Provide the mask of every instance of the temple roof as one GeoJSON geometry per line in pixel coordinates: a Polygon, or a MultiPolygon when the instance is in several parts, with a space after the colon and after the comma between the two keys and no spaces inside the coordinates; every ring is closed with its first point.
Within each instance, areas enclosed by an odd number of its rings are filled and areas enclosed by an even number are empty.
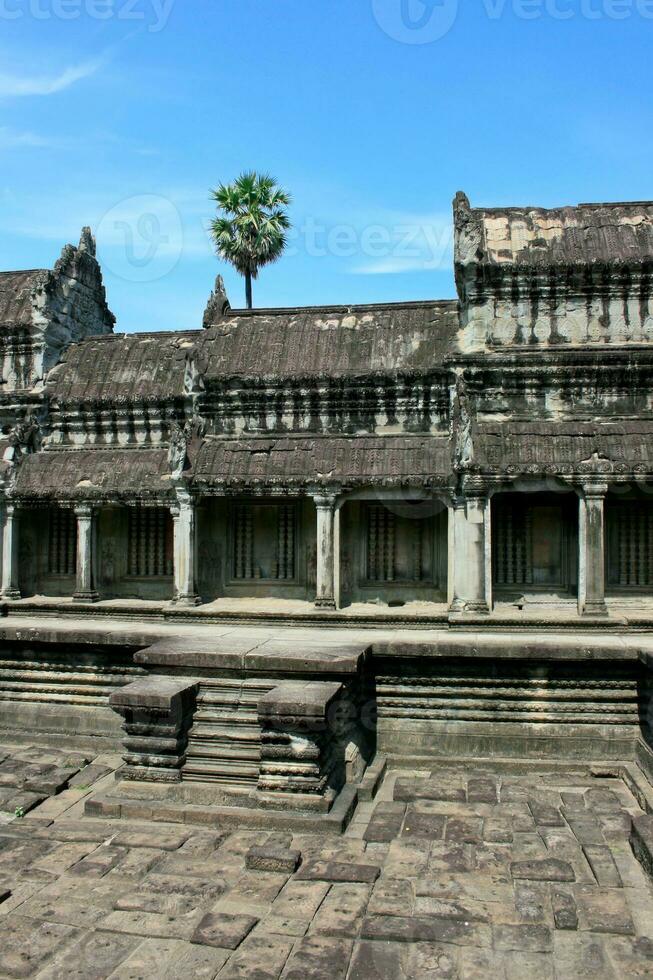
{"type": "Polygon", "coordinates": [[[93,336],[69,347],[61,363],[49,374],[47,385],[50,396],[60,402],[111,402],[148,401],[184,395],[198,380],[259,379],[308,379],[358,377],[369,375],[425,375],[442,366],[458,326],[457,301],[446,301],[374,306],[302,308],[230,312],[206,330],[93,336]]]}
{"type": "Polygon", "coordinates": [[[196,342],[203,340],[203,331],[190,331],[185,333],[167,332],[120,335],[113,334],[89,338],[68,348],[60,364],[50,372],[46,383],[50,397],[60,402],[149,401],[179,396],[183,394],[190,361],[196,349],[196,342]]]}
{"type": "Polygon", "coordinates": [[[457,242],[457,262],[477,261],[484,265],[563,266],[577,267],[595,264],[626,265],[653,261],[653,202],[598,203],[548,209],[537,207],[473,208],[462,192],[454,202],[457,242]]]}
{"type": "Polygon", "coordinates": [[[384,437],[359,436],[351,437],[332,436],[239,440],[207,440],[200,449],[195,463],[193,478],[195,484],[254,485],[291,485],[340,483],[361,485],[374,484],[379,486],[404,484],[435,485],[446,482],[451,466],[449,443],[447,437],[416,436],[384,437]]]}
{"type": "Polygon", "coordinates": [[[207,358],[206,377],[351,377],[374,374],[392,375],[428,372],[441,365],[458,328],[458,309],[456,300],[362,306],[320,307],[231,311],[206,331],[207,339],[204,349],[207,358]]]}
{"type": "Polygon", "coordinates": [[[480,425],[475,444],[475,464],[484,470],[512,473],[545,472],[575,473],[595,470],[606,473],[653,472],[653,420],[597,421],[590,422],[559,421],[555,422],[527,421],[480,425]]]}
{"type": "Polygon", "coordinates": [[[32,315],[33,309],[32,294],[35,287],[42,285],[49,275],[48,270],[37,269],[20,271],[0,272],[0,325],[10,326],[19,325],[28,326],[32,324],[32,315]]]}
{"type": "Polygon", "coordinates": [[[38,452],[25,458],[18,469],[16,491],[20,495],[38,498],[54,498],[58,497],[88,499],[123,495],[131,499],[144,495],[162,495],[172,488],[167,450],[131,449],[93,449],[82,450],[38,452]]]}

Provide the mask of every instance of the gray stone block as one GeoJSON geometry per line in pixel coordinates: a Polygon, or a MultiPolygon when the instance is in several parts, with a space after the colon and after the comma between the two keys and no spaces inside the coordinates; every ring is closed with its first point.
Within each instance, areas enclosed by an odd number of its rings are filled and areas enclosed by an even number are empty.
{"type": "Polygon", "coordinates": [[[246,867],[250,870],[291,874],[295,872],[301,863],[301,851],[278,847],[261,846],[251,848],[246,855],[246,867]]]}

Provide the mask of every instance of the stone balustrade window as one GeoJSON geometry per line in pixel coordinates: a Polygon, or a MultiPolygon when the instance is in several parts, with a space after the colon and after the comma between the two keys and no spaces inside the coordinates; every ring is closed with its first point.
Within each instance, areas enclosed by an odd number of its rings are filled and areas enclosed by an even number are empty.
{"type": "Polygon", "coordinates": [[[232,517],[233,579],[238,580],[265,580],[288,581],[295,579],[296,571],[297,510],[295,503],[252,503],[238,505],[233,508],[232,517]]]}
{"type": "Polygon", "coordinates": [[[129,509],[128,568],[128,575],[132,577],[168,577],[173,575],[174,565],[173,536],[173,524],[170,512],[164,508],[133,507],[129,509]]]}
{"type": "Polygon", "coordinates": [[[653,584],[653,505],[647,501],[632,500],[609,505],[608,512],[608,584],[619,589],[638,589],[651,588],[653,584]]]}
{"type": "Polygon", "coordinates": [[[366,506],[366,581],[377,583],[410,582],[422,582],[432,578],[429,539],[432,534],[432,522],[417,518],[413,519],[398,514],[382,505],[370,504],[366,506]]]}
{"type": "Polygon", "coordinates": [[[76,571],[77,532],[76,516],[72,510],[61,508],[53,508],[50,512],[49,529],[48,560],[48,572],[52,575],[75,575],[76,571]]]}

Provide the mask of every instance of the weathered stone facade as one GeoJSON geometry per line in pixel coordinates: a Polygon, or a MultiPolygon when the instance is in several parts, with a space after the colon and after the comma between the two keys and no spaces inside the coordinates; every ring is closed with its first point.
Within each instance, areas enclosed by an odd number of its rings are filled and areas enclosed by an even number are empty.
{"type": "Polygon", "coordinates": [[[502,601],[520,608],[533,602],[577,604],[581,616],[605,616],[606,595],[637,600],[653,591],[653,449],[652,354],[653,203],[636,203],[555,209],[475,209],[462,193],[454,201],[457,301],[318,308],[232,311],[219,277],[198,331],[117,335],[106,302],[92,234],[85,228],[78,249],[67,245],[54,270],[0,275],[0,302],[3,340],[3,596],[73,597],[82,604],[102,599],[146,599],[191,607],[226,597],[273,597],[311,602],[326,612],[369,602],[409,608],[412,601],[440,604],[453,616],[486,615],[502,601]]]}

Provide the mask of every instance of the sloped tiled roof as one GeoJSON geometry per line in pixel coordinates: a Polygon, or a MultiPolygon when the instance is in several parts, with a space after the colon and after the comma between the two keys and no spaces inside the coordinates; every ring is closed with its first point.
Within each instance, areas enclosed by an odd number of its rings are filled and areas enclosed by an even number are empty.
{"type": "Polygon", "coordinates": [[[27,456],[18,469],[16,492],[25,496],[46,498],[61,495],[70,498],[90,498],[117,495],[125,495],[131,498],[144,494],[161,495],[171,488],[170,471],[166,450],[133,449],[129,450],[94,450],[46,451],[27,456]]]}
{"type": "Polygon", "coordinates": [[[471,209],[480,218],[482,229],[482,262],[493,264],[576,266],[597,263],[623,264],[653,261],[653,202],[635,202],[619,204],[582,204],[578,206],[547,209],[532,207],[516,208],[471,209]]]}
{"type": "Polygon", "coordinates": [[[34,289],[43,284],[49,275],[48,270],[25,270],[27,271],[0,272],[0,326],[29,326],[32,322],[32,305],[31,296],[34,289]]]}
{"type": "Polygon", "coordinates": [[[388,485],[408,482],[433,485],[443,482],[451,469],[449,443],[446,437],[417,436],[357,437],[311,437],[239,440],[207,440],[200,450],[194,468],[194,482],[198,484],[253,485],[286,484],[290,485],[335,483],[388,485]]]}
{"type": "Polygon", "coordinates": [[[61,363],[49,374],[47,387],[51,398],[61,402],[147,401],[183,395],[187,357],[195,348],[195,342],[203,340],[203,331],[190,331],[186,333],[159,332],[91,337],[68,348],[61,363]]]}
{"type": "Polygon", "coordinates": [[[423,373],[438,367],[449,350],[458,327],[458,310],[456,301],[444,301],[364,306],[285,309],[228,312],[219,322],[208,330],[205,351],[207,377],[341,377],[380,374],[423,373]]]}

